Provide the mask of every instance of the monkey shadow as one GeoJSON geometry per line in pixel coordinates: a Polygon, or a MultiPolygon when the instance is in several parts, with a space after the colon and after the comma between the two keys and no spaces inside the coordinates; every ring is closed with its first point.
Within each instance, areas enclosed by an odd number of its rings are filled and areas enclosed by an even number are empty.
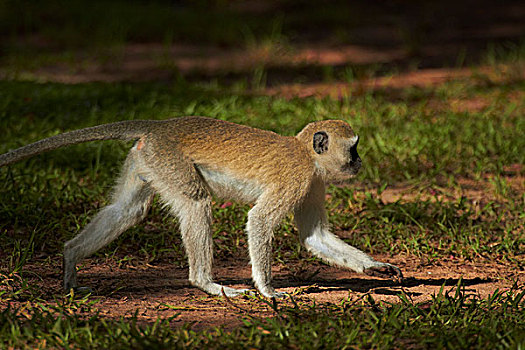
{"type": "MultiPolygon", "coordinates": [[[[410,291],[410,288],[422,286],[455,286],[460,285],[466,287],[490,283],[494,282],[494,279],[477,277],[469,279],[447,278],[421,278],[409,277],[404,279],[401,283],[390,280],[373,279],[363,278],[323,279],[293,280],[282,277],[274,279],[272,284],[276,288],[302,288],[301,294],[313,294],[330,291],[350,291],[362,293],[372,292],[381,295],[396,295],[400,294],[400,287],[405,288],[404,292],[410,296],[419,296],[423,294],[415,291],[410,291]]],[[[252,280],[248,278],[234,279],[225,278],[221,279],[217,279],[217,283],[233,287],[254,288],[252,280]]],[[[196,288],[187,282],[176,287],[181,289],[190,288],[196,288]]],[[[151,286],[148,288],[140,288],[145,292],[152,294],[151,286]]],[[[163,286],[164,291],[166,286],[163,286]]]]}
{"type": "MultiPolygon", "coordinates": [[[[400,287],[407,288],[403,291],[410,296],[419,296],[423,294],[409,289],[421,286],[455,286],[460,285],[466,287],[479,285],[494,282],[494,279],[477,277],[469,279],[447,278],[420,278],[410,277],[406,278],[400,283],[395,281],[370,278],[348,278],[329,279],[322,278],[294,279],[282,277],[273,279],[273,287],[278,288],[302,288],[301,294],[313,294],[330,291],[350,291],[362,293],[372,292],[381,295],[397,295],[401,292],[400,287]]],[[[170,293],[185,292],[194,288],[186,279],[169,279],[169,283],[166,279],[145,275],[141,279],[143,283],[136,285],[136,275],[124,283],[120,282],[120,289],[112,283],[107,283],[108,287],[96,288],[99,294],[106,295],[110,289],[116,298],[122,293],[132,293],[136,295],[149,295],[170,293]],[[120,291],[115,293],[115,288],[120,291]]],[[[253,288],[253,281],[248,278],[220,278],[215,282],[233,287],[253,288]]]]}
{"type": "MultiPolygon", "coordinates": [[[[399,287],[410,288],[421,286],[455,286],[459,285],[467,287],[494,282],[494,279],[477,277],[469,279],[445,278],[421,278],[409,277],[404,279],[401,283],[390,280],[371,279],[361,278],[339,279],[330,280],[322,279],[313,279],[305,281],[274,280],[274,287],[281,288],[292,287],[305,289],[302,293],[309,294],[324,292],[328,289],[335,291],[351,291],[363,293],[370,292],[383,295],[398,295],[400,291],[399,287]]],[[[415,291],[405,290],[405,293],[411,296],[418,296],[423,294],[415,291]]]]}

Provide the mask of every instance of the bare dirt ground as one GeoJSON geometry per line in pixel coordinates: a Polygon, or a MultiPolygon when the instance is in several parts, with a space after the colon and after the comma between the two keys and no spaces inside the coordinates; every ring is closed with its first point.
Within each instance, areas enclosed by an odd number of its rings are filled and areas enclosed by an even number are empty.
{"type": "MultiPolygon", "coordinates": [[[[80,273],[80,280],[83,285],[93,287],[94,292],[90,299],[97,301],[94,305],[99,311],[100,316],[112,318],[131,317],[137,312],[138,321],[153,322],[159,317],[164,318],[173,317],[173,324],[194,323],[193,328],[198,329],[216,326],[233,327],[241,324],[244,317],[251,316],[258,317],[271,316],[275,313],[269,305],[259,299],[245,296],[231,299],[210,296],[189,284],[187,280],[187,269],[164,263],[159,265],[133,269],[127,268],[123,269],[108,261],[87,259],[80,273]]],[[[405,280],[400,284],[392,281],[373,278],[334,267],[318,264],[310,265],[298,273],[283,265],[277,265],[273,267],[274,284],[279,290],[289,293],[298,304],[327,303],[337,304],[355,301],[369,294],[377,301],[399,302],[398,294],[403,291],[416,303],[428,301],[444,286],[445,292],[453,289],[461,279],[468,293],[485,297],[499,290],[509,290],[516,282],[522,286],[525,282],[525,271],[516,271],[506,265],[488,262],[463,261],[453,257],[438,260],[430,264],[424,259],[400,255],[392,257],[375,255],[375,258],[392,263],[400,267],[405,272],[405,280]]],[[[30,279],[31,285],[39,290],[47,301],[51,303],[61,296],[61,278],[59,265],[41,264],[27,264],[24,268],[36,277],[30,279]]],[[[236,288],[250,288],[250,268],[244,261],[240,266],[238,261],[218,261],[215,270],[218,282],[236,288]]],[[[278,304],[293,306],[289,298],[278,300],[278,304]]],[[[32,307],[24,302],[11,302],[11,306],[32,307]]]]}
{"type": "MultiPolygon", "coordinates": [[[[226,49],[214,47],[179,44],[173,44],[168,47],[158,44],[134,44],[109,50],[101,54],[87,54],[77,53],[76,60],[43,65],[35,69],[23,70],[17,73],[17,77],[70,84],[94,82],[116,82],[169,81],[178,76],[182,76],[191,80],[207,80],[217,76],[226,81],[238,78],[251,79],[255,69],[264,68],[269,76],[266,80],[267,88],[258,89],[259,93],[285,97],[329,96],[337,98],[357,88],[361,90],[372,91],[379,89],[400,89],[410,87],[432,87],[449,81],[483,75],[493,82],[501,81],[505,76],[507,67],[502,65],[499,69],[482,65],[475,68],[445,67],[409,70],[385,76],[375,76],[373,70],[347,82],[340,81],[324,82],[312,77],[319,66],[331,66],[338,67],[350,65],[364,66],[387,65],[397,61],[407,65],[411,56],[399,49],[374,49],[357,45],[335,46],[304,45],[293,48],[283,48],[277,45],[249,47],[242,49],[226,49]],[[297,73],[305,82],[295,83],[293,78],[281,71],[297,69],[298,66],[304,68],[297,73]]],[[[523,66],[518,72],[512,72],[515,80],[524,78],[523,66]]],[[[10,77],[9,73],[0,68],[0,77],[10,77]]]]}

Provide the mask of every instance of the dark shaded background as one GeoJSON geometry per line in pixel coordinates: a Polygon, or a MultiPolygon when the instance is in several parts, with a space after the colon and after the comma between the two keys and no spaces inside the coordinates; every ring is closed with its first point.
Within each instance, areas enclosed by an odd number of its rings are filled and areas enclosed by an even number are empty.
{"type": "MultiPolygon", "coordinates": [[[[210,46],[226,50],[234,50],[267,43],[288,49],[298,48],[335,48],[348,46],[387,51],[398,50],[401,54],[383,60],[372,68],[378,74],[425,68],[454,67],[483,63],[498,55],[503,55],[508,48],[523,55],[525,27],[525,2],[517,0],[501,1],[478,0],[474,1],[421,1],[417,0],[395,1],[367,0],[345,1],[302,1],[298,0],[264,1],[161,1],[84,1],[80,0],[64,1],[56,0],[24,1],[4,1],[0,3],[0,63],[23,62],[23,58],[59,52],[99,52],[105,48],[140,43],[158,43],[165,46],[180,45],[210,46]]],[[[314,81],[326,79],[327,75],[340,78],[339,72],[351,66],[357,73],[371,63],[331,62],[326,63],[313,63],[298,65],[292,69],[274,64],[267,65],[268,83],[296,81],[314,81]]],[[[210,72],[186,74],[187,79],[209,78],[210,72]]],[[[237,78],[237,73],[220,72],[219,78],[237,78]]]]}

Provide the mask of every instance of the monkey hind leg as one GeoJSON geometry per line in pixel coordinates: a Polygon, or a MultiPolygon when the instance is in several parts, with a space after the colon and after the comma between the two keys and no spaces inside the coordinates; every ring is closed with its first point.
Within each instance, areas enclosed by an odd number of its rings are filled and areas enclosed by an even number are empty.
{"type": "Polygon", "coordinates": [[[188,257],[189,267],[189,281],[193,285],[212,295],[222,295],[223,291],[230,298],[249,291],[244,289],[236,289],[224,286],[213,282],[212,270],[213,258],[213,245],[211,224],[212,220],[211,197],[208,195],[197,198],[191,198],[186,195],[182,194],[174,196],[172,192],[168,201],[171,207],[172,212],[178,217],[184,246],[188,257]]]}
{"type": "Polygon", "coordinates": [[[80,260],[95,252],[111,242],[131,226],[141,221],[146,215],[153,197],[153,193],[149,185],[145,182],[145,178],[139,171],[139,163],[132,152],[124,164],[123,170],[115,187],[111,203],[102,209],[78,235],[66,243],[64,249],[64,288],[66,292],[73,288],[77,288],[76,265],[80,260]]]}

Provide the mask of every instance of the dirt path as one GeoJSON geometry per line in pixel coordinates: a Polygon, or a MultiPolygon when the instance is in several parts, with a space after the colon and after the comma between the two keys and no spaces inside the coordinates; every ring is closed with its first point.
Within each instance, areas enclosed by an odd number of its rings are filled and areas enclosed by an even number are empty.
{"type": "MultiPolygon", "coordinates": [[[[396,74],[377,74],[372,67],[384,65],[388,66],[397,64],[408,65],[412,58],[399,49],[385,49],[377,50],[361,45],[348,45],[335,47],[303,44],[300,48],[282,48],[278,46],[260,46],[241,49],[227,49],[208,46],[173,44],[169,47],[158,44],[131,44],[99,53],[76,52],[72,54],[76,60],[62,61],[58,58],[54,63],[40,65],[35,68],[17,70],[16,78],[71,84],[95,82],[124,82],[169,81],[180,75],[190,81],[204,81],[217,78],[221,81],[252,80],[256,70],[262,69],[266,74],[265,83],[267,87],[257,92],[287,97],[306,97],[316,95],[338,97],[350,90],[360,89],[371,90],[390,88],[399,89],[413,86],[422,87],[434,86],[451,80],[483,74],[489,76],[491,80],[501,80],[505,67],[501,71],[488,66],[479,66],[474,69],[468,68],[449,67],[418,69],[406,69],[396,74]],[[318,67],[335,67],[339,70],[348,66],[360,67],[365,70],[357,77],[342,79],[327,78],[329,82],[325,82],[318,67]],[[301,83],[294,82],[300,76],[301,83]]],[[[9,67],[0,68],[0,78],[13,78],[9,67]]],[[[514,73],[515,78],[525,76],[522,66],[519,73],[514,73]]]]}
{"type": "MultiPolygon", "coordinates": [[[[100,316],[112,318],[131,317],[137,312],[138,321],[154,322],[157,317],[167,318],[172,317],[175,325],[194,321],[193,329],[198,329],[221,325],[227,328],[239,326],[245,316],[261,317],[271,316],[275,313],[268,304],[255,298],[241,297],[228,300],[222,297],[212,297],[188,284],[186,268],[177,268],[167,263],[138,269],[121,269],[113,263],[87,259],[80,275],[80,283],[96,289],[90,300],[98,300],[94,305],[100,312],[100,316]]],[[[344,301],[354,301],[369,293],[376,301],[399,302],[398,294],[403,291],[415,302],[426,302],[445,285],[445,291],[453,289],[461,278],[468,293],[484,297],[496,291],[509,289],[516,281],[522,286],[525,282],[525,271],[514,271],[507,265],[462,261],[451,257],[434,261],[430,267],[418,258],[399,256],[376,256],[376,258],[395,264],[403,270],[406,278],[402,285],[391,281],[378,279],[320,264],[315,264],[300,272],[299,276],[282,265],[273,266],[274,284],[279,290],[290,293],[298,304],[327,303],[339,304],[344,301]]],[[[29,264],[24,269],[31,272],[30,284],[39,291],[44,299],[52,303],[61,296],[60,265],[29,264]]],[[[221,265],[215,269],[217,280],[224,284],[237,288],[250,288],[250,267],[246,264],[239,266],[239,262],[217,262],[221,265]]],[[[31,306],[21,301],[10,305],[24,308],[31,306]]],[[[281,300],[279,304],[293,306],[289,299],[281,300]]]]}

